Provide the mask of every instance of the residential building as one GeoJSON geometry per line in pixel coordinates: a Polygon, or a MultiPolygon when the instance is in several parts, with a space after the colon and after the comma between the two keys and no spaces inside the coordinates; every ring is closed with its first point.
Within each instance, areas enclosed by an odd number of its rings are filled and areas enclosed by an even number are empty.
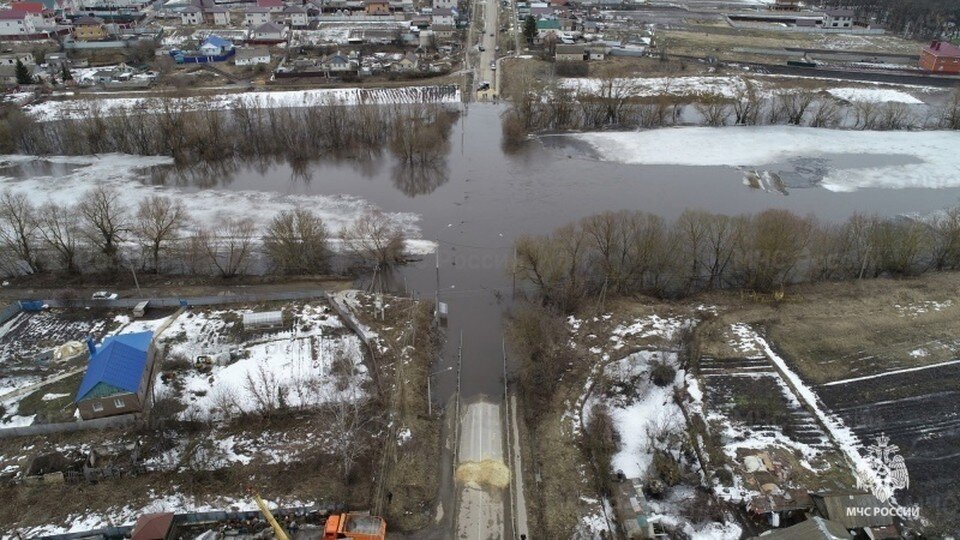
{"type": "Polygon", "coordinates": [[[574,45],[559,44],[555,48],[555,60],[558,62],[577,62],[584,61],[587,56],[584,45],[574,45]]]}
{"type": "Polygon", "coordinates": [[[309,26],[309,20],[307,10],[301,6],[287,6],[282,10],[284,21],[287,25],[293,28],[305,28],[309,26]]]}
{"type": "Polygon", "coordinates": [[[929,72],[955,74],[960,74],[960,47],[944,41],[934,41],[922,50],[920,56],[920,67],[929,72]]]}
{"type": "Polygon", "coordinates": [[[202,8],[192,5],[184,8],[181,12],[181,23],[184,25],[199,25],[203,23],[204,19],[202,8]]]}
{"type": "Polygon", "coordinates": [[[329,56],[324,59],[321,65],[324,70],[331,73],[344,73],[357,70],[358,68],[357,64],[338,52],[329,56]]]}
{"type": "Polygon", "coordinates": [[[772,530],[759,537],[765,540],[849,540],[854,537],[839,523],[815,516],[795,525],[781,529],[772,530]]]}
{"type": "Polygon", "coordinates": [[[266,8],[272,13],[281,13],[284,9],[285,5],[282,0],[257,0],[257,7],[262,8],[266,8]]]}
{"type": "Polygon", "coordinates": [[[455,26],[451,25],[445,25],[439,24],[437,25],[433,25],[430,27],[434,34],[437,39],[443,40],[447,40],[451,39],[455,36],[456,30],[455,26]]]}
{"type": "Polygon", "coordinates": [[[776,0],[770,7],[771,10],[782,11],[801,11],[801,0],[776,0]]]}
{"type": "Polygon", "coordinates": [[[153,331],[117,335],[106,338],[99,346],[94,346],[92,340],[88,341],[90,352],[87,370],[76,395],[75,401],[81,418],[87,420],[114,415],[143,412],[149,405],[148,394],[152,378],[155,349],[153,345],[153,331]]]}
{"type": "Polygon", "coordinates": [[[231,23],[231,16],[230,11],[226,8],[221,6],[218,6],[208,9],[206,13],[210,15],[212,23],[217,26],[229,26],[231,23]]]}
{"type": "Polygon", "coordinates": [[[216,57],[225,55],[231,52],[234,48],[233,43],[217,35],[209,35],[199,47],[198,50],[202,56],[216,57]]]}
{"type": "Polygon", "coordinates": [[[44,5],[36,2],[17,2],[10,5],[9,9],[0,10],[0,36],[30,36],[44,34],[56,29],[56,25],[52,11],[44,9],[44,5]]]}
{"type": "Polygon", "coordinates": [[[364,0],[364,10],[367,15],[388,15],[391,13],[389,0],[364,0]]]}
{"type": "Polygon", "coordinates": [[[236,49],[236,54],[234,58],[236,66],[245,66],[263,64],[269,64],[271,60],[271,54],[268,48],[264,47],[244,47],[236,49]]]}
{"type": "Polygon", "coordinates": [[[864,492],[855,493],[823,493],[811,494],[814,504],[814,513],[827,520],[834,521],[848,531],[855,531],[856,537],[873,538],[899,538],[893,518],[889,510],[889,503],[880,501],[872,494],[864,492]],[[893,530],[894,536],[889,536],[891,526],[893,530]]]}
{"type": "Polygon", "coordinates": [[[440,8],[438,9],[434,9],[431,15],[431,26],[453,26],[455,23],[455,18],[452,10],[444,8],[440,8]]]}
{"type": "Polygon", "coordinates": [[[836,9],[825,11],[824,28],[833,29],[852,28],[854,20],[854,11],[847,9],[836,9]]]}
{"type": "MultiPolygon", "coordinates": [[[[35,65],[35,60],[32,54],[27,52],[20,52],[18,53],[14,53],[0,54],[0,66],[15,66],[18,61],[27,66],[35,65]]],[[[48,61],[50,55],[48,55],[48,61]]]]}
{"type": "Polygon", "coordinates": [[[278,43],[286,40],[287,32],[287,28],[272,22],[268,22],[252,29],[249,34],[248,41],[258,43],[278,43]]]}
{"type": "Polygon", "coordinates": [[[247,7],[244,12],[244,24],[248,27],[255,27],[263,25],[272,21],[272,14],[269,8],[265,7],[247,7]]]}
{"type": "Polygon", "coordinates": [[[432,5],[433,9],[455,9],[459,6],[457,0],[433,0],[432,5]]]}
{"type": "Polygon", "coordinates": [[[74,20],[74,38],[79,41],[91,41],[104,40],[109,36],[103,19],[96,17],[83,16],[74,20]]]}
{"type": "MultiPolygon", "coordinates": [[[[16,64],[10,65],[4,64],[0,66],[0,84],[5,85],[18,85],[16,73],[16,64]]],[[[31,64],[26,66],[31,76],[37,76],[39,71],[36,65],[31,64]]]]}

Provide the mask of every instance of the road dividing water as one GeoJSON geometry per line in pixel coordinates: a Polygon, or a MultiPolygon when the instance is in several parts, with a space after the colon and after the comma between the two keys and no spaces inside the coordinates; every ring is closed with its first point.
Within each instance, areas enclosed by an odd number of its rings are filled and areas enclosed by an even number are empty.
{"type": "Polygon", "coordinates": [[[503,430],[500,405],[481,399],[465,406],[461,421],[458,462],[456,477],[459,492],[459,506],[457,516],[457,537],[466,540],[500,539],[505,537],[504,496],[510,482],[510,472],[504,461],[503,430]]]}

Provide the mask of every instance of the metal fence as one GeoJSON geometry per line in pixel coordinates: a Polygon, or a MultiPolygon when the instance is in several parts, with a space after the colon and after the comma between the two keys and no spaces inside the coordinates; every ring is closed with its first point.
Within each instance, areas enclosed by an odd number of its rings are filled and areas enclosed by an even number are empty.
{"type": "Polygon", "coordinates": [[[143,417],[141,413],[133,413],[129,414],[74,422],[44,424],[37,424],[26,426],[6,428],[0,429],[0,439],[14,437],[79,431],[125,427],[136,424],[142,421],[143,417]]]}

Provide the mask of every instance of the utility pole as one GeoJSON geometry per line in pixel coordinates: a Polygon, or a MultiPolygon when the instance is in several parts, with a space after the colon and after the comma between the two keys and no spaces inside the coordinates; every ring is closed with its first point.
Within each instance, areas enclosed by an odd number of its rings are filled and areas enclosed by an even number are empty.
{"type": "Polygon", "coordinates": [[[513,283],[512,284],[512,299],[516,300],[515,299],[516,295],[516,284],[517,262],[517,249],[514,243],[513,255],[512,274],[513,283]]]}

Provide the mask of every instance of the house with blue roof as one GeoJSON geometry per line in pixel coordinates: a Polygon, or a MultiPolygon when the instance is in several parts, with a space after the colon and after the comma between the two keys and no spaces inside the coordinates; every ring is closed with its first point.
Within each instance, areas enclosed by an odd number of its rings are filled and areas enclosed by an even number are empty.
{"type": "Polygon", "coordinates": [[[122,414],[143,412],[147,405],[147,396],[152,378],[154,354],[153,339],[153,331],[114,335],[106,338],[97,346],[89,339],[90,356],[87,370],[79,388],[75,399],[81,418],[85,420],[122,414]]]}

